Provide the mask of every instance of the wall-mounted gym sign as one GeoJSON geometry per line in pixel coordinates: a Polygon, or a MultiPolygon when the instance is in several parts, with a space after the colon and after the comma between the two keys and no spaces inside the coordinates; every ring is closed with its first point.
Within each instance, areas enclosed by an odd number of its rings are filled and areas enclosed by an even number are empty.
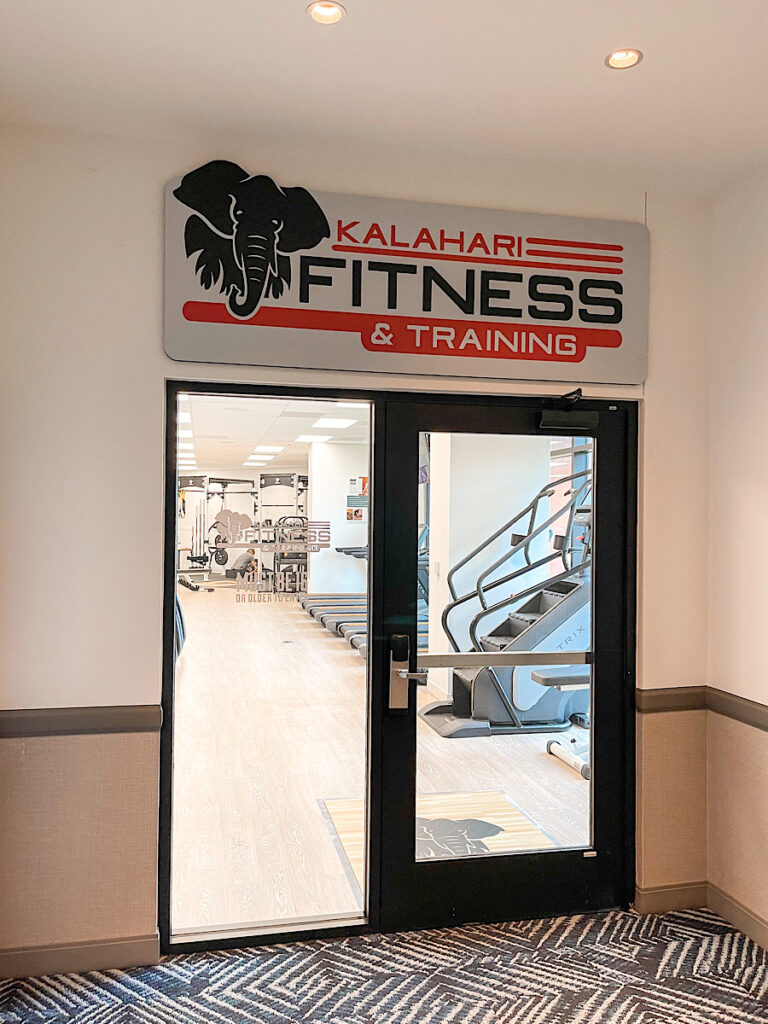
{"type": "Polygon", "coordinates": [[[205,362],[483,377],[639,384],[645,379],[647,359],[649,237],[643,224],[457,207],[308,191],[300,187],[286,187],[228,161],[213,161],[168,184],[166,200],[166,288],[165,351],[173,359],[205,362]]]}

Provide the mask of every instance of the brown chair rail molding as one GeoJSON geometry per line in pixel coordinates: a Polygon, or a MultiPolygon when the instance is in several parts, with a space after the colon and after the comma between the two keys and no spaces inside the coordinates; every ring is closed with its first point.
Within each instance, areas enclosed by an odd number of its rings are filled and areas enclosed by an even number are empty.
{"type": "MultiPolygon", "coordinates": [[[[162,724],[162,708],[158,705],[128,705],[120,706],[0,710],[0,738],[111,733],[158,732],[162,724]]],[[[635,695],[636,710],[643,714],[707,709],[768,732],[768,706],[707,686],[687,687],[648,689],[637,689],[635,695]]]]}
{"type": "Polygon", "coordinates": [[[650,713],[698,710],[708,710],[768,732],[768,706],[712,687],[702,686],[688,687],[653,689],[649,690],[637,689],[635,699],[637,712],[650,713]]]}
{"type": "Polygon", "coordinates": [[[159,732],[162,724],[162,708],[158,705],[135,705],[129,706],[81,707],[7,710],[0,712],[0,738],[85,735],[112,733],[134,733],[159,732]]]}

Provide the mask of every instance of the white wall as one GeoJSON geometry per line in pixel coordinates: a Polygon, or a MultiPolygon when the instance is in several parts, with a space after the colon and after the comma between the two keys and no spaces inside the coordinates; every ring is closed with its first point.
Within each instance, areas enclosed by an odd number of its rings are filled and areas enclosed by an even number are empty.
{"type": "Polygon", "coordinates": [[[366,593],[368,561],[335,551],[337,547],[365,547],[368,542],[368,523],[346,520],[346,501],[350,478],[369,475],[369,450],[367,445],[323,443],[315,443],[310,446],[309,465],[309,517],[311,521],[330,521],[331,547],[309,555],[309,590],[313,593],[366,593]]]}
{"type": "Polygon", "coordinates": [[[768,661],[765,644],[768,621],[768,575],[764,550],[768,534],[768,429],[766,420],[768,376],[768,168],[723,193],[715,205],[713,221],[710,318],[711,414],[709,440],[711,457],[709,484],[709,685],[768,705],[768,661]]]}
{"type": "MultiPolygon", "coordinates": [[[[447,581],[447,574],[453,563],[451,559],[451,451],[453,435],[449,433],[433,433],[430,438],[429,465],[429,601],[428,648],[431,652],[441,652],[449,649],[449,643],[444,633],[441,622],[441,610],[452,600],[447,581]]],[[[428,686],[433,696],[439,697],[451,692],[451,669],[432,669],[428,675],[428,686]]]]}
{"type": "MultiPolygon", "coordinates": [[[[441,625],[442,611],[451,598],[447,583],[448,570],[515,515],[523,510],[539,489],[550,481],[549,437],[432,433],[430,437],[430,570],[429,647],[434,652],[448,651],[449,644],[441,625]]],[[[456,573],[453,584],[460,595],[474,588],[478,574],[509,551],[509,530],[478,557],[456,573]]],[[[456,608],[450,617],[449,625],[462,650],[469,650],[468,625],[480,607],[477,600],[456,608]]],[[[545,532],[530,545],[533,561],[549,551],[549,532],[545,532]]],[[[447,692],[450,688],[449,670],[430,672],[430,686],[437,685],[447,692]]],[[[480,635],[486,634],[506,616],[506,610],[486,617],[480,635]]],[[[492,574],[489,581],[522,566],[522,557],[517,557],[492,574]]],[[[510,584],[491,593],[489,604],[522,587],[510,584]]],[[[526,581],[526,586],[549,575],[545,567],[526,581]]],[[[526,533],[527,517],[514,531],[526,533]]],[[[536,523],[544,522],[547,517],[543,506],[536,523]]]]}
{"type": "Polygon", "coordinates": [[[707,546],[708,385],[705,337],[708,257],[708,207],[678,199],[650,196],[648,220],[651,234],[650,363],[641,415],[640,474],[638,680],[643,688],[703,685],[705,675],[707,596],[702,564],[707,546]]]}
{"type": "MultiPolygon", "coordinates": [[[[436,166],[418,166],[394,153],[390,164],[361,152],[354,166],[338,157],[333,142],[308,154],[303,145],[283,152],[254,144],[250,154],[219,139],[200,144],[117,138],[54,130],[5,127],[0,133],[0,206],[3,210],[4,264],[0,278],[3,343],[0,408],[3,481],[13,481],[18,500],[3,502],[3,536],[18,536],[20,520],[25,542],[5,546],[0,584],[2,672],[0,707],[24,707],[156,703],[160,700],[163,507],[164,377],[337,385],[338,373],[174,364],[162,353],[163,185],[169,179],[213,157],[230,157],[248,167],[321,189],[588,216],[643,219],[643,195],[612,180],[576,179],[568,168],[488,166],[477,154],[436,166]],[[127,480],[140,498],[127,504],[121,501],[127,480]]],[[[702,347],[704,207],[677,196],[649,196],[649,223],[652,239],[650,375],[645,390],[587,387],[587,394],[645,396],[643,451],[641,685],[683,685],[704,680],[705,594],[697,584],[707,552],[705,539],[706,459],[706,383],[702,347]],[[682,596],[670,614],[670,596],[682,596]]],[[[387,387],[520,393],[562,393],[562,385],[528,385],[387,377],[387,387]]],[[[345,385],[383,386],[380,376],[349,374],[345,385]]]]}

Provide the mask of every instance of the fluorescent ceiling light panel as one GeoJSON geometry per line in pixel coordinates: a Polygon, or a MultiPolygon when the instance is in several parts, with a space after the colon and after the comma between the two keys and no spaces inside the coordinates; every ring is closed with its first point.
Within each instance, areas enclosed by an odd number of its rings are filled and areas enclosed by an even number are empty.
{"type": "Polygon", "coordinates": [[[254,451],[258,453],[278,453],[284,450],[282,446],[275,446],[261,445],[255,447],[254,451]]]}
{"type": "Polygon", "coordinates": [[[355,419],[329,418],[325,417],[319,419],[313,424],[313,428],[345,429],[359,421],[355,419]]]}
{"type": "Polygon", "coordinates": [[[336,405],[337,408],[360,409],[368,409],[370,404],[371,403],[337,402],[336,405]]]}
{"type": "Polygon", "coordinates": [[[253,468],[257,468],[266,465],[266,463],[262,461],[252,461],[250,460],[243,463],[243,467],[253,468]]]}
{"type": "Polygon", "coordinates": [[[177,438],[191,438],[194,436],[192,429],[184,429],[180,428],[177,432],[177,438]]]}
{"type": "Polygon", "coordinates": [[[188,412],[180,411],[177,415],[177,421],[180,423],[191,423],[191,414],[188,412]]]}
{"type": "Polygon", "coordinates": [[[185,394],[180,394],[177,396],[179,401],[188,401],[189,399],[189,395],[185,394]]]}
{"type": "Polygon", "coordinates": [[[185,451],[194,452],[194,443],[188,442],[178,442],[177,446],[179,451],[185,451]]]}
{"type": "Polygon", "coordinates": [[[319,443],[331,440],[331,435],[301,435],[296,438],[296,443],[319,443]]]}

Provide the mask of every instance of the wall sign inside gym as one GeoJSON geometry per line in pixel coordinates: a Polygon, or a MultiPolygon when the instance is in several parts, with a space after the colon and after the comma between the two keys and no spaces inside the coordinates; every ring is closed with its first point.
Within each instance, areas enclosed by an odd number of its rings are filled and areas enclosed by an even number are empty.
{"type": "Polygon", "coordinates": [[[194,169],[168,185],[166,195],[165,351],[173,360],[495,378],[621,383],[642,383],[647,367],[649,236],[644,224],[458,207],[307,191],[221,159],[194,169]]]}

